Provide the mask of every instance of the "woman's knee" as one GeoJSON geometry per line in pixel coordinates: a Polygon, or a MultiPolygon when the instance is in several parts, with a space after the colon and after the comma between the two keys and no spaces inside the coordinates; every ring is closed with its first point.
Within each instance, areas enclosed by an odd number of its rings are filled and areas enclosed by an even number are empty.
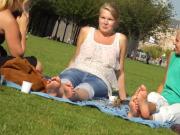
{"type": "Polygon", "coordinates": [[[91,99],[91,98],[87,90],[82,88],[76,88],[74,91],[74,92],[71,98],[70,99],[70,100],[75,101],[79,101],[91,99]]]}
{"type": "Polygon", "coordinates": [[[43,73],[43,67],[40,61],[37,61],[36,67],[35,67],[38,72],[43,73]]]}

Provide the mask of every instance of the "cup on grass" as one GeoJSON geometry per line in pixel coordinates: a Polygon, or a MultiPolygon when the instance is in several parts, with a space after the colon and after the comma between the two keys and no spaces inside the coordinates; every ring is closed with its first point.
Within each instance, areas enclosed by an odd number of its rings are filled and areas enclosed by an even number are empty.
{"type": "Polygon", "coordinates": [[[112,103],[114,103],[115,99],[116,101],[118,97],[116,96],[110,96],[109,98],[109,102],[112,103]]]}
{"type": "Polygon", "coordinates": [[[27,81],[23,81],[21,89],[21,92],[28,93],[30,92],[32,85],[32,83],[27,81]]]}

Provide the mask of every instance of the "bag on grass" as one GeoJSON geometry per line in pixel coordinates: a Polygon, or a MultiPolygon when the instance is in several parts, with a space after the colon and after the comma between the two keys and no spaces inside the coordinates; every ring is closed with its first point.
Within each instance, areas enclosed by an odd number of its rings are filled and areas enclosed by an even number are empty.
{"type": "Polygon", "coordinates": [[[24,81],[27,81],[32,83],[32,88],[30,88],[34,91],[37,91],[46,92],[45,89],[45,82],[43,78],[42,74],[39,73],[27,60],[20,57],[18,57],[11,59],[6,62],[1,66],[0,71],[1,75],[4,75],[4,79],[10,81],[11,81],[17,84],[22,85],[23,80],[24,81]]]}

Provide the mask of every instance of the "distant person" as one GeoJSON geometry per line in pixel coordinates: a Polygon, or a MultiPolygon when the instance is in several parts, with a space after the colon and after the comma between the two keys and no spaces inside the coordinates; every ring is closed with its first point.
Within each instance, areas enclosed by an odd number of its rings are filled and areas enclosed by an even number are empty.
{"type": "Polygon", "coordinates": [[[160,57],[159,62],[160,67],[162,63],[162,57],[160,57]]]}
{"type": "Polygon", "coordinates": [[[59,74],[63,85],[69,84],[70,90],[63,89],[68,98],[74,101],[91,99],[95,97],[107,97],[111,95],[113,88],[119,90],[119,96],[121,100],[126,99],[125,80],[124,65],[125,53],[126,55],[127,41],[126,36],[120,33],[116,33],[115,30],[118,26],[119,16],[118,7],[117,9],[116,3],[111,2],[105,3],[101,6],[99,13],[99,18],[98,22],[99,24],[98,29],[91,27],[83,27],[81,30],[78,38],[76,51],[75,55],[70,62],[69,67],[59,74]],[[119,71],[119,75],[117,80],[115,72],[117,70],[119,71]]]}
{"type": "Polygon", "coordinates": [[[131,59],[135,60],[136,56],[136,53],[134,49],[131,53],[131,59]]]}
{"type": "Polygon", "coordinates": [[[147,52],[146,55],[146,64],[149,64],[149,61],[151,57],[150,56],[149,52],[147,52]]]}
{"type": "Polygon", "coordinates": [[[132,97],[130,103],[130,108],[129,117],[142,117],[142,118],[154,120],[162,122],[168,121],[173,123],[180,124],[180,76],[180,30],[178,30],[174,44],[175,44],[175,50],[176,51],[171,54],[169,63],[167,67],[168,67],[162,84],[159,86],[158,91],[159,93],[155,92],[151,92],[151,93],[147,95],[147,90],[145,86],[141,85],[134,95],[132,97]]]}

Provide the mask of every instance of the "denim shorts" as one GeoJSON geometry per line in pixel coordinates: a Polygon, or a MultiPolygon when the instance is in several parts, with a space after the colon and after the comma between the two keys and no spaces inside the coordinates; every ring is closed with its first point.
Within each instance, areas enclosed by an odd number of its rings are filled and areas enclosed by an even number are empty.
{"type": "Polygon", "coordinates": [[[76,88],[81,88],[86,89],[90,96],[90,98],[97,97],[108,97],[108,88],[106,84],[105,84],[103,80],[96,76],[92,74],[78,69],[72,68],[71,68],[64,71],[59,75],[61,79],[62,83],[65,83],[69,81],[73,86],[76,91],[76,88]]]}

